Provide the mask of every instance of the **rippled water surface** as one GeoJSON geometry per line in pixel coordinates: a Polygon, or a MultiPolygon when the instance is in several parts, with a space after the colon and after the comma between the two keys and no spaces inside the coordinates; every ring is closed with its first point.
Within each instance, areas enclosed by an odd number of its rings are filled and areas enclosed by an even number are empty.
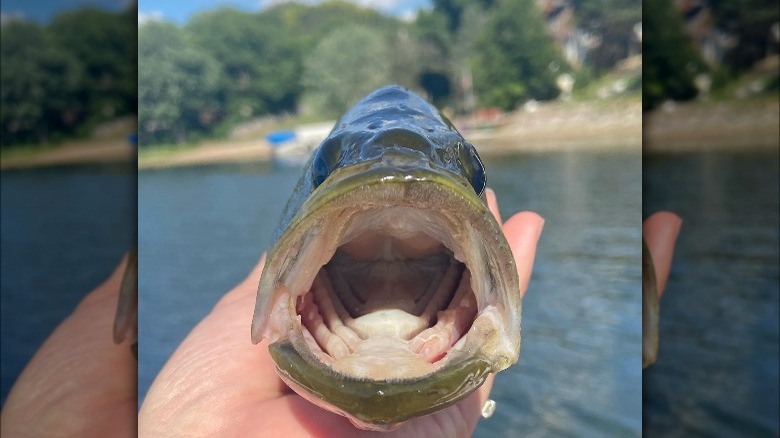
{"type": "Polygon", "coordinates": [[[777,153],[700,153],[655,156],[644,159],[645,215],[663,208],[677,212],[684,220],[666,290],[661,301],[659,352],[657,363],[645,371],[643,399],[645,406],[643,425],[646,436],[718,436],[780,436],[778,371],[779,367],[780,262],[778,233],[780,229],[780,174],[777,153]]]}
{"type": "MultiPolygon", "coordinates": [[[[528,293],[523,303],[523,337],[520,363],[497,376],[492,396],[499,403],[493,417],[480,423],[475,436],[638,436],[641,431],[641,374],[640,353],[641,323],[640,282],[641,158],[639,153],[565,153],[522,155],[486,160],[489,185],[496,190],[504,217],[517,210],[535,210],[545,217],[546,223],[528,293]]],[[[141,397],[176,346],[224,293],[242,280],[267,246],[282,208],[299,176],[300,170],[279,170],[267,165],[225,165],[141,172],[139,176],[140,320],[139,392],[141,397]]]]}

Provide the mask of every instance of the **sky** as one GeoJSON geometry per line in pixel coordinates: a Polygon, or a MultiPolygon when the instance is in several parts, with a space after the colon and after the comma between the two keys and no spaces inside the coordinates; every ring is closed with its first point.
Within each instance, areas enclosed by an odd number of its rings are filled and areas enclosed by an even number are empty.
{"type": "Polygon", "coordinates": [[[0,12],[2,12],[2,24],[11,19],[23,19],[32,20],[41,24],[47,24],[53,16],[61,12],[88,6],[116,12],[123,10],[132,4],[134,0],[3,0],[0,4],[0,12]]]}
{"type": "MultiPolygon", "coordinates": [[[[229,6],[246,11],[258,11],[273,5],[286,2],[291,0],[138,0],[139,23],[150,19],[163,19],[183,25],[194,15],[200,12],[225,6],[229,6]]],[[[86,6],[96,7],[110,11],[120,11],[132,4],[134,0],[3,0],[0,7],[2,14],[2,24],[12,19],[26,19],[45,24],[57,13],[86,6]]],[[[347,0],[359,5],[376,9],[381,12],[407,19],[412,19],[418,9],[431,7],[430,0],[347,0]]],[[[320,3],[325,0],[297,0],[301,3],[313,4],[320,3]]]]}

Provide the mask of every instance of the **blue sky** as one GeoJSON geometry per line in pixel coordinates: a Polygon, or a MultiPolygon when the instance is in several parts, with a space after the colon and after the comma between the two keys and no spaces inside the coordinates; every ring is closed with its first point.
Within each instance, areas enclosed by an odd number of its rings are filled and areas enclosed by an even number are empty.
{"type": "Polygon", "coordinates": [[[46,23],[55,15],[60,12],[75,9],[86,6],[90,6],[111,11],[119,11],[124,9],[132,3],[132,0],[3,0],[0,7],[3,22],[10,18],[22,18],[32,20],[42,24],[46,23]]]}
{"type": "MultiPolygon", "coordinates": [[[[247,11],[259,11],[266,7],[290,0],[138,0],[139,15],[142,20],[150,18],[164,19],[182,24],[194,15],[200,12],[224,6],[230,6],[247,11]]],[[[119,11],[132,4],[133,0],[3,0],[0,9],[2,13],[2,22],[14,18],[23,18],[33,20],[43,24],[47,23],[53,16],[60,12],[79,8],[85,6],[92,6],[111,11],[119,11]]],[[[417,10],[423,7],[430,7],[430,0],[347,0],[362,6],[372,7],[382,12],[404,18],[412,18],[417,10]]],[[[302,3],[315,4],[324,0],[297,0],[302,3]]]]}

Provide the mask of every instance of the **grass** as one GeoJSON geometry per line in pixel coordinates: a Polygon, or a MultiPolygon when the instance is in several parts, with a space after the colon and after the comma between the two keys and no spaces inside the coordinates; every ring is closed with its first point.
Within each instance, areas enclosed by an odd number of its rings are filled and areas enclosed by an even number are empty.
{"type": "Polygon", "coordinates": [[[0,149],[0,160],[15,160],[32,158],[42,153],[43,153],[58,149],[63,144],[57,143],[45,143],[43,144],[31,144],[17,145],[10,147],[0,149]]]}
{"type": "Polygon", "coordinates": [[[138,158],[139,162],[143,160],[155,160],[168,158],[176,155],[181,152],[188,151],[197,148],[201,143],[182,143],[180,144],[166,144],[141,147],[138,148],[138,158]]]}

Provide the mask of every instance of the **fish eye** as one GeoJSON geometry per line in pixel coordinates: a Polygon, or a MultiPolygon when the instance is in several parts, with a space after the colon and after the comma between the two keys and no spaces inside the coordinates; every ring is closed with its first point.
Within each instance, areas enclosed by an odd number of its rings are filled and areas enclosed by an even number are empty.
{"type": "Polygon", "coordinates": [[[466,144],[461,150],[461,163],[465,174],[475,192],[479,196],[481,196],[486,186],[486,176],[484,166],[476,151],[473,146],[466,144]]]}
{"type": "Polygon", "coordinates": [[[341,157],[341,155],[338,141],[327,141],[319,146],[315,153],[312,163],[312,175],[314,186],[316,187],[322,184],[330,174],[336,167],[341,157]]]}

